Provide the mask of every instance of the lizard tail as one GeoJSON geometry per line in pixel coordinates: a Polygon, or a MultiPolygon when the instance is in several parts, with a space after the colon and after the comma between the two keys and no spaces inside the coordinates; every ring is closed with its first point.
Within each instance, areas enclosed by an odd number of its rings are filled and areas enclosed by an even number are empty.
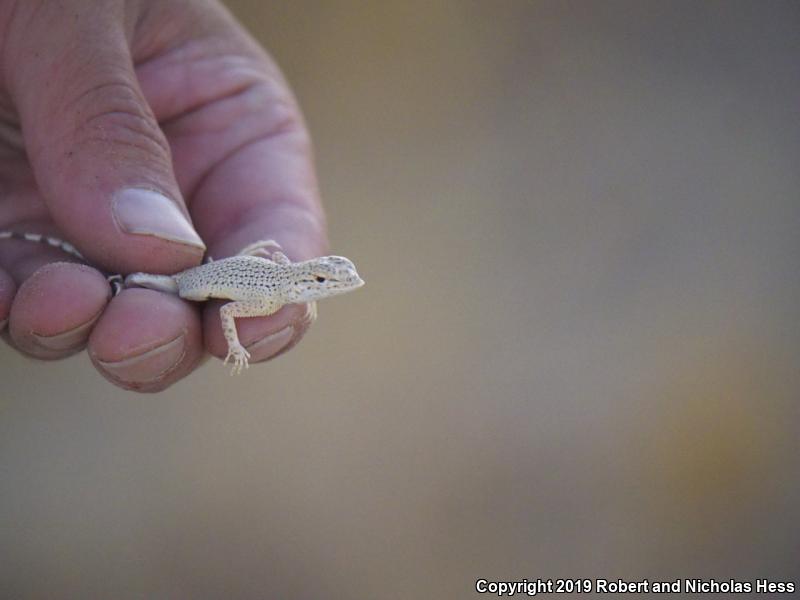
{"type": "Polygon", "coordinates": [[[133,273],[126,277],[124,283],[124,288],[137,287],[142,287],[177,295],[178,293],[178,284],[172,276],[164,275],[157,275],[142,273],[133,273]]]}
{"type": "Polygon", "coordinates": [[[36,233],[27,233],[2,230],[0,233],[0,240],[9,239],[14,239],[37,243],[46,244],[59,249],[83,261],[87,259],[71,244],[59,238],[36,233]]]}

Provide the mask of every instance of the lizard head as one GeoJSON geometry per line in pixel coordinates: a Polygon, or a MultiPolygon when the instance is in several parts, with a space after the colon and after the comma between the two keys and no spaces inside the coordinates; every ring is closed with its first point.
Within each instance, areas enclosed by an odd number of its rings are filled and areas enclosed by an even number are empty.
{"type": "Polygon", "coordinates": [[[344,293],[361,287],[365,283],[358,274],[352,262],[346,258],[337,256],[326,256],[294,264],[295,274],[289,295],[289,302],[309,302],[344,293]]]}

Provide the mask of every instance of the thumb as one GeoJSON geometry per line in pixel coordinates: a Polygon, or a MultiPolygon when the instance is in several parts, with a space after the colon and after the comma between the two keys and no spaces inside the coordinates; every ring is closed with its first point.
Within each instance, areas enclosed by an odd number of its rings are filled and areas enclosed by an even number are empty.
{"type": "Polygon", "coordinates": [[[41,3],[35,16],[25,20],[24,36],[12,22],[6,42],[10,92],[21,119],[26,148],[38,186],[55,222],[65,236],[92,262],[114,272],[146,271],[160,273],[174,272],[199,263],[206,248],[193,227],[173,173],[169,145],[138,85],[124,27],[125,19],[121,2],[41,3]]]}

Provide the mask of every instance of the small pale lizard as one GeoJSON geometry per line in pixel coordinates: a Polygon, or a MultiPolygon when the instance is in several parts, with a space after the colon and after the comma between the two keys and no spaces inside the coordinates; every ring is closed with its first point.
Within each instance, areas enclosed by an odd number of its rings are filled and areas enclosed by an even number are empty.
{"type": "MultiPolygon", "coordinates": [[[[273,239],[250,244],[234,256],[206,263],[172,275],[158,275],[143,273],[132,273],[123,279],[125,288],[138,286],[170,293],[191,301],[203,301],[212,298],[232,300],[220,308],[223,331],[229,349],[224,364],[232,361],[232,374],[237,374],[247,367],[250,355],[239,341],[234,318],[239,317],[267,316],[287,304],[312,302],[359,288],[364,284],[351,261],[340,256],[326,256],[295,263],[279,250],[280,246],[273,239]]],[[[0,240],[12,238],[49,244],[85,262],[85,259],[72,244],[54,237],[37,234],[0,231],[0,240]]],[[[121,276],[113,275],[108,278],[116,295],[119,291],[121,276]]]]}

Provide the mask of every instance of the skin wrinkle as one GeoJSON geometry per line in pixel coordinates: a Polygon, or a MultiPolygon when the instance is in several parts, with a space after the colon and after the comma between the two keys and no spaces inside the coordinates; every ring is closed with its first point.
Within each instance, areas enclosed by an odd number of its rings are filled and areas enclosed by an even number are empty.
{"type": "MultiPolygon", "coordinates": [[[[117,137],[100,137],[99,141],[128,145],[144,151],[149,154],[153,153],[153,149],[147,146],[153,146],[157,152],[163,153],[164,159],[171,160],[171,149],[163,134],[154,120],[150,117],[131,110],[118,109],[114,110],[108,110],[91,117],[84,121],[84,125],[87,129],[95,127],[102,131],[109,129],[116,131],[124,130],[131,134],[131,142],[117,137]],[[110,127],[105,121],[109,120],[114,124],[110,127]]],[[[88,136],[87,142],[92,140],[92,136],[88,136]]]]}
{"type": "Polygon", "coordinates": [[[254,138],[248,139],[237,145],[221,156],[212,161],[208,168],[200,172],[195,183],[188,183],[187,197],[192,198],[197,190],[201,189],[207,180],[214,175],[215,170],[221,166],[226,164],[240,153],[257,144],[271,141],[277,137],[297,132],[297,121],[289,117],[277,123],[268,131],[256,135],[254,138]]]}
{"type": "MultiPolygon", "coordinates": [[[[132,110],[120,109],[120,112],[129,112],[143,118],[150,115],[143,115],[142,97],[138,89],[133,86],[124,73],[119,73],[114,76],[107,76],[91,87],[82,91],[78,96],[69,101],[64,103],[63,110],[68,111],[74,111],[80,114],[82,106],[92,107],[98,105],[96,97],[104,97],[104,109],[110,95],[108,90],[121,92],[116,96],[122,103],[130,106],[132,110]]],[[[84,121],[88,123],[95,117],[84,117],[84,121]]]]}
{"type": "MultiPolygon", "coordinates": [[[[182,62],[170,60],[159,57],[144,64],[137,64],[136,71],[141,77],[143,89],[147,90],[150,84],[156,89],[160,86],[148,83],[150,79],[157,79],[156,74],[169,73],[174,86],[178,86],[187,91],[185,98],[167,98],[174,103],[169,110],[165,110],[164,102],[155,98],[155,111],[161,123],[167,126],[173,119],[186,116],[207,105],[237,94],[242,90],[260,82],[272,86],[281,95],[279,79],[267,76],[258,69],[259,63],[253,59],[239,54],[223,54],[219,55],[201,55],[197,58],[185,57],[182,62]],[[219,78],[210,85],[197,85],[198,80],[204,79],[209,72],[217,73],[219,78]],[[180,76],[180,82],[175,81],[180,76]]],[[[194,40],[190,45],[197,45],[194,40]]]]}
{"type": "MultiPolygon", "coordinates": [[[[139,141],[145,139],[140,136],[133,136],[131,140],[125,140],[117,138],[110,142],[109,139],[98,136],[88,136],[70,147],[64,154],[68,157],[73,157],[86,147],[90,147],[95,143],[99,143],[103,145],[109,145],[116,149],[126,149],[134,151],[134,153],[143,155],[146,159],[152,156],[151,152],[139,141]]],[[[111,128],[117,131],[127,128],[118,124],[111,128]]],[[[154,161],[149,161],[153,163],[151,167],[154,171],[158,169],[158,163],[154,161]]],[[[113,152],[110,148],[108,152],[113,152]]]]}
{"type": "MultiPolygon", "coordinates": [[[[215,107],[229,100],[244,99],[248,93],[258,89],[269,89],[269,83],[262,80],[248,80],[231,86],[210,99],[205,99],[187,107],[178,114],[162,117],[160,121],[161,126],[166,130],[181,132],[181,122],[197,120],[201,117],[204,109],[211,106],[215,107]]],[[[218,125],[212,125],[199,131],[188,128],[194,134],[216,132],[225,129],[230,123],[226,122],[218,125]]],[[[284,101],[276,97],[274,98],[264,93],[263,98],[259,99],[259,109],[265,105],[273,106],[284,101]]],[[[239,115],[230,119],[243,118],[248,115],[239,115]]],[[[263,133],[268,133],[272,127],[268,127],[263,133]]],[[[258,111],[250,111],[256,114],[258,111]]]]}
{"type": "MultiPolygon", "coordinates": [[[[231,86],[230,90],[220,94],[214,99],[197,103],[187,108],[185,112],[163,117],[159,122],[161,126],[164,130],[178,131],[180,134],[180,124],[183,120],[199,117],[202,113],[203,109],[217,103],[242,97],[256,85],[252,83],[243,83],[237,86],[231,86]]],[[[211,127],[204,130],[206,132],[213,132],[224,130],[227,124],[211,127]]],[[[192,134],[200,133],[196,131],[191,131],[192,134]]]]}
{"type": "Polygon", "coordinates": [[[84,93],[72,103],[77,106],[84,102],[90,107],[98,105],[102,106],[102,110],[93,115],[83,118],[79,130],[62,133],[63,138],[54,142],[52,146],[70,146],[72,151],[76,151],[75,142],[76,137],[78,146],[85,144],[89,145],[96,141],[131,147],[144,152],[146,157],[155,154],[164,160],[171,161],[171,151],[168,143],[152,114],[144,114],[140,109],[143,102],[138,93],[128,82],[120,80],[100,83],[84,93]],[[106,94],[109,89],[121,90],[118,106],[109,105],[106,94]],[[116,136],[107,136],[108,131],[127,131],[131,134],[129,140],[116,136]],[[98,94],[105,96],[103,104],[90,100],[98,94]],[[63,139],[71,140],[65,145],[63,139]]]}

